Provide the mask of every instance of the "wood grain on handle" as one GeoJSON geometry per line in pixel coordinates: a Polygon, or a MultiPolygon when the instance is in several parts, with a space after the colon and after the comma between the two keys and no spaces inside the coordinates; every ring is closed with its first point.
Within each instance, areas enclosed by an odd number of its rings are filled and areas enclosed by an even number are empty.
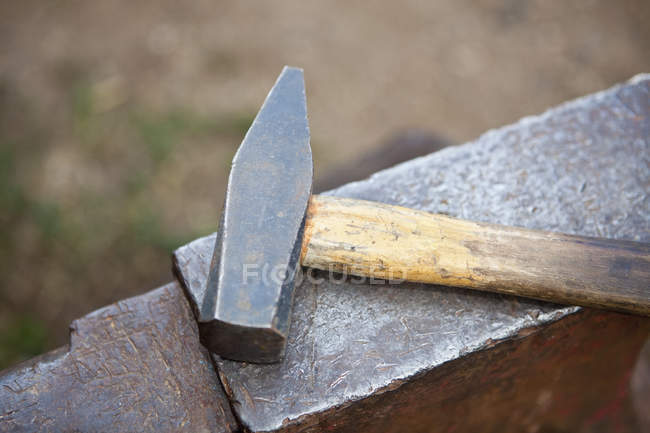
{"type": "Polygon", "coordinates": [[[411,281],[469,288],[504,293],[567,304],[610,309],[650,316],[650,244],[570,235],[467,221],[401,207],[366,201],[314,195],[311,199],[307,214],[301,257],[302,266],[382,279],[405,279],[411,281]]]}

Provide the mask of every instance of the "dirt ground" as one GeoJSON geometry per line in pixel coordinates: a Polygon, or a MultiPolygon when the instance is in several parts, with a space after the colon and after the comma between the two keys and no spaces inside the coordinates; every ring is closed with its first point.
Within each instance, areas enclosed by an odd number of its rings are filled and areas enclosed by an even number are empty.
{"type": "Polygon", "coordinates": [[[459,143],[574,97],[600,90],[650,69],[650,2],[643,0],[582,0],[573,2],[532,0],[385,1],[369,3],[344,1],[314,2],[111,1],[42,1],[0,2],[0,269],[0,367],[66,343],[70,320],[112,301],[148,290],[171,279],[169,253],[173,248],[215,229],[230,159],[283,64],[305,68],[316,176],[320,180],[341,166],[362,157],[398,130],[417,128],[459,143]]]}

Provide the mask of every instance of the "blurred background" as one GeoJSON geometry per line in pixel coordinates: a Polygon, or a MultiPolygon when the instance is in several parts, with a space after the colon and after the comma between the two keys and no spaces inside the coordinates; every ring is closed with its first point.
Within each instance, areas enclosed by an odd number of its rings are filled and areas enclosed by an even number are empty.
{"type": "Polygon", "coordinates": [[[175,247],[215,230],[231,158],[283,64],[305,68],[317,189],[324,189],[364,176],[384,166],[455,143],[470,140],[486,130],[506,124],[572,98],[606,88],[650,68],[650,2],[643,0],[582,0],[573,2],[532,0],[383,1],[364,8],[365,3],[345,1],[314,2],[114,1],[1,1],[0,7],[0,368],[67,343],[69,322],[112,301],[149,290],[172,279],[169,255],[175,247]]]}

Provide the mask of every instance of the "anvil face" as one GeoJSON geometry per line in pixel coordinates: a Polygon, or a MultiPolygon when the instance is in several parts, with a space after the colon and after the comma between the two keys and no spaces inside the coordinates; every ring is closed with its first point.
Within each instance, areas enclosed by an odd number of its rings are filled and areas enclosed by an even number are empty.
{"type": "Polygon", "coordinates": [[[234,158],[206,290],[205,300],[198,314],[203,343],[212,351],[226,358],[256,362],[278,362],[282,357],[289,329],[295,271],[298,266],[304,220],[312,185],[313,170],[303,74],[301,69],[285,67],[252,124],[234,158]]]}

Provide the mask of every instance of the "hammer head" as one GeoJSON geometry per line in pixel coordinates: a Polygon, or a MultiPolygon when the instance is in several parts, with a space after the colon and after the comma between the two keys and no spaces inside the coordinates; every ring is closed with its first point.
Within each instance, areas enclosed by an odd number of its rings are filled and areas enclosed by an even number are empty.
{"type": "Polygon", "coordinates": [[[229,359],[263,363],[276,362],[282,358],[289,329],[295,277],[298,266],[305,215],[311,191],[313,170],[303,74],[301,69],[285,67],[270,92],[245,137],[233,160],[226,196],[207,284],[205,300],[199,312],[199,325],[203,342],[212,352],[229,359]]]}

